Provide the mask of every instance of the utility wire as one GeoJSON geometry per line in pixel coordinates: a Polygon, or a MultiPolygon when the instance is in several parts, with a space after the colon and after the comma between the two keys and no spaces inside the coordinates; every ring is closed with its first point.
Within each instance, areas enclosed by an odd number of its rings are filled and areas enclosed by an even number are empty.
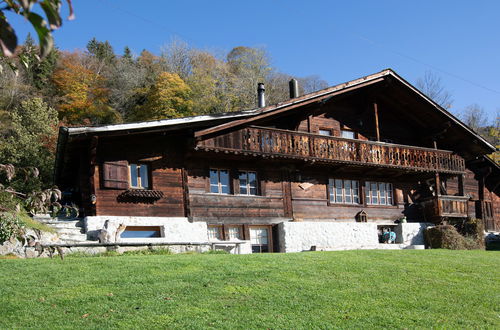
{"type": "Polygon", "coordinates": [[[351,33],[354,36],[373,45],[377,47],[393,53],[401,57],[403,57],[422,65],[426,66],[434,70],[455,78],[462,81],[475,86],[494,93],[500,94],[500,92],[498,91],[465,78],[458,75],[439,68],[435,66],[425,62],[419,60],[413,57],[390,48],[381,43],[376,42],[362,35],[351,33]]]}

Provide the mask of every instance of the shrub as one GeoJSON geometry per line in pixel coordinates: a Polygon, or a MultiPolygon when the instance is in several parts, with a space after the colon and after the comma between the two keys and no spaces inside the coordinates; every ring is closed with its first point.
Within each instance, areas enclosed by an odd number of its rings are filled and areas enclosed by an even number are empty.
{"type": "Polygon", "coordinates": [[[23,223],[19,219],[19,218],[12,214],[7,212],[2,212],[4,213],[0,213],[0,244],[6,241],[16,238],[21,237],[24,233],[24,227],[23,223]]]}

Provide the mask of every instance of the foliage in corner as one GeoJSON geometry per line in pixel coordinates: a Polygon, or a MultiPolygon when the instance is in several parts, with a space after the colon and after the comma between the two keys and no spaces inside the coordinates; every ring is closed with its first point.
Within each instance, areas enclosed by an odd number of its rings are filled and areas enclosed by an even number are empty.
{"type": "MultiPolygon", "coordinates": [[[[40,53],[43,58],[50,53],[53,47],[54,43],[52,35],[52,31],[62,26],[62,21],[60,11],[62,0],[5,0],[1,3],[6,5],[0,9],[0,55],[8,57],[13,57],[18,43],[18,39],[14,29],[9,23],[5,14],[7,11],[24,17],[34,27],[39,39],[40,53]],[[38,4],[44,13],[37,13],[33,11],[33,7],[38,4]]],[[[66,0],[69,7],[69,20],[75,19],[71,0],[66,0]]]]}
{"type": "Polygon", "coordinates": [[[27,194],[17,191],[8,185],[16,176],[22,173],[28,178],[37,176],[39,171],[35,168],[23,168],[17,169],[11,164],[0,164],[0,244],[8,240],[23,239],[25,232],[25,228],[45,229],[40,224],[33,221],[29,215],[33,215],[39,213],[47,213],[50,211],[57,213],[63,208],[59,202],[61,198],[61,192],[56,187],[38,191],[33,191],[27,194]]]}

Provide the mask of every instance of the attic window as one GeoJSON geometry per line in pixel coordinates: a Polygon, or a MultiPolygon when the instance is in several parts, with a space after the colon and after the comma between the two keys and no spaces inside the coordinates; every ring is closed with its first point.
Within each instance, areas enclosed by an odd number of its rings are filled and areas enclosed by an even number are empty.
{"type": "Polygon", "coordinates": [[[341,130],[341,137],[344,138],[352,139],[356,139],[356,133],[354,131],[350,130],[343,130],[345,129],[341,130]]]}
{"type": "Polygon", "coordinates": [[[332,136],[332,134],[331,130],[327,129],[319,129],[319,135],[328,136],[332,136]]]}

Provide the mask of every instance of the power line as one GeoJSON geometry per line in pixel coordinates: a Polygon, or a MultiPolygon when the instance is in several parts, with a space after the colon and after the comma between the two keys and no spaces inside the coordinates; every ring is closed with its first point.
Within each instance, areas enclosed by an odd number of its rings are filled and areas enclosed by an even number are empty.
{"type": "Polygon", "coordinates": [[[465,78],[458,75],[439,68],[435,66],[403,53],[390,48],[381,43],[376,42],[364,36],[357,34],[351,32],[352,35],[373,45],[393,53],[397,55],[408,59],[442,73],[455,78],[462,81],[483,89],[500,95],[500,92],[498,91],[465,78]]]}

